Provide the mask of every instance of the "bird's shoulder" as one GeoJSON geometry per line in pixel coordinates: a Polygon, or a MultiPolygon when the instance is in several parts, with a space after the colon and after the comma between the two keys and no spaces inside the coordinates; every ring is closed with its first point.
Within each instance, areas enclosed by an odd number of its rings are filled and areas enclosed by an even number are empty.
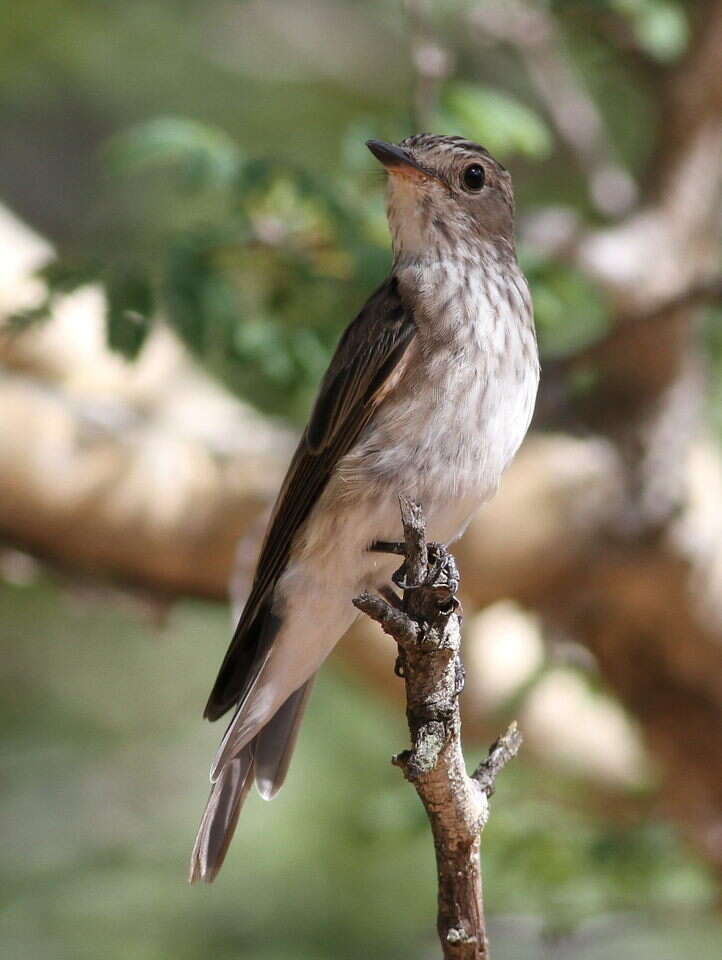
{"type": "Polygon", "coordinates": [[[378,400],[377,391],[382,390],[406,351],[416,332],[412,312],[404,302],[396,277],[392,275],[374,291],[360,312],[344,331],[322,381],[304,436],[306,448],[311,454],[318,453],[325,448],[359,411],[357,406],[372,404],[378,400]]]}

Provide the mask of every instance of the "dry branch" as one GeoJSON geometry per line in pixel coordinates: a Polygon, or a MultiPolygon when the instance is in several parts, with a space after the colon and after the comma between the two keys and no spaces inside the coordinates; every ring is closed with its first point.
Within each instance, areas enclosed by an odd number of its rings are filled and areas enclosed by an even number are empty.
{"type": "Polygon", "coordinates": [[[458,698],[463,686],[464,672],[460,657],[460,606],[455,596],[460,583],[454,558],[439,543],[426,544],[424,518],[420,507],[403,497],[400,501],[405,537],[405,561],[393,580],[404,591],[400,606],[366,593],[354,600],[356,607],[378,622],[398,645],[397,671],[405,680],[408,724],[413,748],[397,755],[393,760],[416,790],[426,810],[434,839],[438,884],[438,931],[445,960],[480,960],[489,956],[484,916],[480,864],[480,834],[488,819],[489,801],[498,773],[520,748],[521,737],[515,724],[490,748],[489,755],[471,777],[467,776],[460,740],[461,723],[458,698]]]}

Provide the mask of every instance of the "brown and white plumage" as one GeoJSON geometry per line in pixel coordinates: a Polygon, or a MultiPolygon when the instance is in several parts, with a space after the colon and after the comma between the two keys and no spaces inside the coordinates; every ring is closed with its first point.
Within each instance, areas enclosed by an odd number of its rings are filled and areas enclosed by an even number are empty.
{"type": "Polygon", "coordinates": [[[252,682],[252,664],[263,659],[265,652],[259,621],[267,615],[267,607],[278,577],[286,566],[293,539],[320,495],[339,461],[349,450],[383,397],[386,382],[400,361],[415,332],[414,324],[406,315],[398,293],[396,280],[392,277],[374,293],[358,316],[345,331],[323,380],[308,424],[295,453],[275,505],[259,558],[252,589],[206,706],[204,716],[216,720],[244,695],[246,684],[252,682]]]}
{"type": "Polygon", "coordinates": [[[212,768],[212,789],[193,852],[190,879],[213,879],[223,860],[244,798],[254,776],[263,795],[270,799],[283,781],[315,672],[354,619],[353,596],[384,584],[394,567],[393,559],[368,551],[374,541],[399,539],[398,493],[410,495],[424,506],[431,538],[447,543],[459,535],[478,505],[494,493],[502,473],[521,442],[530,421],[538,379],[538,365],[529,294],[514,255],[511,182],[507,173],[482,147],[459,138],[418,135],[398,146],[371,146],[389,169],[389,217],[394,249],[393,275],[375,292],[341,338],[277,501],[261,552],[252,589],[204,712],[211,720],[236,707],[212,768]],[[463,177],[470,164],[482,166],[483,188],[466,192],[463,177]]]}

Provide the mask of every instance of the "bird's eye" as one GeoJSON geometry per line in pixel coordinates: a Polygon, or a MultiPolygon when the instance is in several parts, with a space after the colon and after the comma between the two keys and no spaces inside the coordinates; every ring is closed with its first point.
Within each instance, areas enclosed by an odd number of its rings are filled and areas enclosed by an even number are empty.
{"type": "Polygon", "coordinates": [[[467,166],[462,175],[463,183],[467,190],[474,192],[480,191],[484,185],[485,179],[485,173],[484,168],[479,164],[475,163],[467,166]]]}

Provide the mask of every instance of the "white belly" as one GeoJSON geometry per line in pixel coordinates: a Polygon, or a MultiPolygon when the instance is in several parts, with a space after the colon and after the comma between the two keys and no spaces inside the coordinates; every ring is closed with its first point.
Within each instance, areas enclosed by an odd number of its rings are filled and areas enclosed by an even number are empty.
{"type": "MultiPolygon", "coordinates": [[[[460,439],[459,427],[447,413],[439,417],[430,416],[415,442],[399,441],[374,458],[379,468],[363,481],[340,474],[331,481],[312,516],[293,559],[276,587],[276,606],[283,625],[274,642],[271,657],[248,710],[252,726],[265,722],[293,691],[313,675],[358,615],[351,600],[364,590],[377,590],[400,564],[399,558],[368,551],[371,543],[378,540],[399,540],[403,537],[397,496],[402,492],[423,505],[427,523],[427,539],[447,543],[457,539],[480,504],[494,494],[502,472],[523,438],[531,411],[529,398],[524,402],[488,411],[487,427],[478,437],[460,439]]],[[[375,434],[369,434],[369,448],[375,443],[375,434]]]]}
{"type": "Polygon", "coordinates": [[[397,496],[402,493],[421,503],[427,520],[427,539],[450,543],[463,531],[474,511],[496,491],[501,475],[517,450],[529,426],[539,379],[533,329],[514,323],[482,298],[479,304],[480,323],[456,328],[457,338],[424,344],[420,333],[412,348],[417,352],[409,374],[391,397],[383,403],[351,452],[341,462],[293,547],[293,559],[280,579],[274,595],[274,609],[282,623],[266,667],[245,710],[250,728],[261,726],[289,696],[315,672],[357,616],[351,600],[365,589],[377,589],[399,564],[399,558],[369,552],[368,545],[377,540],[400,540],[402,533],[397,496]]]}

